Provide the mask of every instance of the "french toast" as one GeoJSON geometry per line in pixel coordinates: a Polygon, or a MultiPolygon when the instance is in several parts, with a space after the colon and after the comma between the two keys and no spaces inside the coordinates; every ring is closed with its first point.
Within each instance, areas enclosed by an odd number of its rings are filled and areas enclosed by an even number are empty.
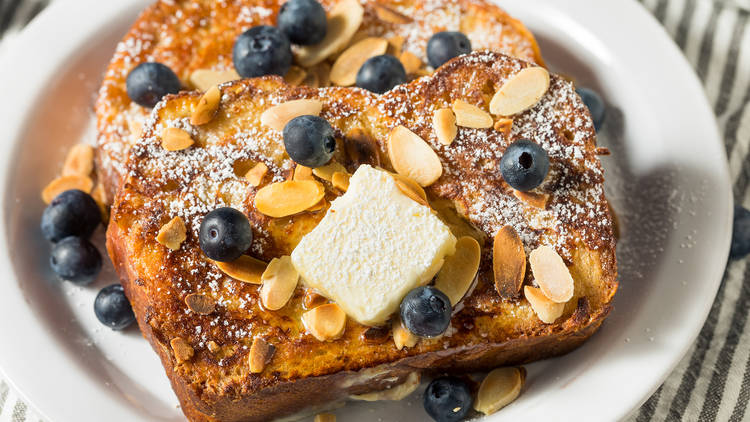
{"type": "MultiPolygon", "coordinates": [[[[125,171],[125,164],[129,147],[138,139],[142,126],[150,111],[132,102],[126,93],[126,78],[129,72],[140,63],[152,60],[167,65],[176,73],[186,88],[195,89],[190,77],[196,70],[233,71],[232,47],[238,35],[252,26],[274,24],[280,7],[286,0],[243,0],[225,1],[203,0],[159,0],[145,10],[119,44],[105,74],[95,107],[97,118],[97,175],[104,187],[108,202],[112,200],[125,171]]],[[[433,33],[444,30],[460,30],[468,36],[474,48],[495,50],[527,60],[542,63],[537,43],[529,31],[520,23],[491,2],[483,0],[448,0],[437,2],[390,0],[361,0],[365,12],[359,31],[353,36],[353,41],[367,36],[388,38],[403,51],[408,51],[426,63],[425,48],[428,39],[433,33]]],[[[322,4],[327,11],[337,4],[337,0],[321,0],[322,4]]]]}
{"type": "MultiPolygon", "coordinates": [[[[127,163],[127,175],[113,204],[106,245],[134,309],[141,330],[160,357],[187,417],[193,421],[259,421],[291,416],[357,395],[383,390],[404,382],[411,373],[466,372],[529,362],[570,352],[596,331],[607,316],[618,284],[612,219],[603,190],[603,171],[597,157],[596,135],[589,113],[569,81],[551,74],[549,89],[535,106],[514,116],[509,130],[459,128],[454,141],[447,146],[437,140],[432,123],[433,112],[460,99],[487,111],[495,91],[530,63],[486,50],[455,58],[430,74],[378,96],[357,88],[289,86],[280,77],[264,77],[221,84],[221,103],[213,120],[198,127],[188,123],[203,94],[194,91],[169,96],[157,105],[127,163]],[[480,243],[482,255],[475,285],[455,308],[448,331],[441,338],[421,339],[412,347],[396,347],[388,329],[367,327],[348,318],[341,338],[323,343],[310,334],[301,321],[310,291],[300,283],[287,304],[275,312],[262,307],[259,297],[260,286],[229,277],[202,253],[197,236],[203,216],[215,208],[228,205],[248,215],[255,237],[248,254],[265,262],[291,253],[302,237],[314,229],[341,191],[324,179],[326,201],[321,209],[274,219],[258,211],[254,198],[261,187],[293,178],[295,165],[286,154],[280,132],[261,124],[261,114],[271,106],[298,99],[318,99],[323,105],[320,115],[335,129],[337,146],[333,159],[351,172],[366,164],[394,172],[386,143],[391,131],[401,124],[422,138],[439,156],[443,174],[425,190],[431,207],[457,236],[471,236],[480,243]],[[493,237],[506,225],[518,232],[526,254],[541,244],[551,246],[564,260],[574,281],[574,294],[555,323],[543,323],[522,294],[503,297],[497,292],[493,276],[493,237]],[[522,138],[532,140],[549,152],[550,173],[535,193],[549,198],[542,206],[521,199],[503,180],[499,170],[504,151],[512,141],[522,138]],[[185,222],[185,239],[174,251],[155,240],[163,226],[178,216],[185,222]],[[162,148],[161,132],[168,127],[178,127],[190,134],[195,144],[178,152],[162,148]],[[260,373],[251,372],[248,362],[252,345],[261,338],[274,352],[260,373]],[[185,304],[186,296],[197,293],[211,299],[210,312],[198,313],[185,304]],[[261,161],[269,172],[257,187],[244,175],[261,161]]],[[[536,283],[527,270],[524,285],[536,283]]]]}

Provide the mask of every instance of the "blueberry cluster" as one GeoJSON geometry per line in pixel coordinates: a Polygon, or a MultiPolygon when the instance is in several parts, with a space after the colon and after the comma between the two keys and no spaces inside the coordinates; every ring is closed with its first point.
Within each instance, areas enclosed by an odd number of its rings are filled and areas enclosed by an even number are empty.
{"type": "MultiPolygon", "coordinates": [[[[96,279],[102,268],[102,256],[96,247],[88,240],[101,222],[101,213],[98,205],[90,195],[82,191],[74,189],[65,191],[54,198],[43,212],[40,225],[43,236],[53,244],[49,262],[52,270],[60,279],[80,285],[89,285],[96,279]]],[[[101,323],[115,330],[121,330],[132,324],[135,320],[134,314],[121,286],[117,284],[106,287],[99,292],[95,300],[94,307],[95,314],[101,323]]]]}

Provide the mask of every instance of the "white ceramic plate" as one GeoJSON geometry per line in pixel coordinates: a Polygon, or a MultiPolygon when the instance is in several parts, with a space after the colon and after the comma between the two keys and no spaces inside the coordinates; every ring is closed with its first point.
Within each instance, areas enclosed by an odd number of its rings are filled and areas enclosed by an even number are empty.
{"type": "MultiPolygon", "coordinates": [[[[725,267],[731,227],[731,194],[724,150],[713,117],[696,77],[669,37],[642,7],[632,0],[499,0],[500,4],[534,30],[552,67],[603,93],[611,106],[600,144],[610,147],[614,155],[605,158],[608,194],[620,216],[623,234],[618,250],[621,287],[615,301],[615,310],[597,335],[583,347],[567,356],[530,365],[527,383],[521,398],[488,420],[560,420],[599,421],[622,419],[653,392],[685,353],[703,324],[725,267]]],[[[135,329],[123,334],[103,329],[95,320],[91,306],[97,289],[116,280],[110,268],[93,287],[80,288],[55,282],[47,267],[49,245],[39,235],[38,222],[43,206],[38,192],[56,174],[67,147],[84,139],[92,140],[91,105],[103,70],[118,40],[147,0],[62,0],[54,3],[26,30],[0,64],[0,119],[2,190],[0,241],[0,367],[18,389],[51,421],[87,421],[182,420],[182,416],[155,354],[135,329]]],[[[341,420],[376,421],[425,421],[419,392],[401,403],[354,404],[338,411],[341,420]]]]}

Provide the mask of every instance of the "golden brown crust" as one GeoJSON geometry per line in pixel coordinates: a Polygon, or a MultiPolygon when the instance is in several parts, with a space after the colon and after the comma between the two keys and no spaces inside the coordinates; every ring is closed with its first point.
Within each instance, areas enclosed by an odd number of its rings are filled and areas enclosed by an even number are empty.
{"type": "MultiPolygon", "coordinates": [[[[130,70],[144,61],[159,61],[174,70],[186,88],[190,88],[188,80],[192,72],[199,69],[223,70],[233,69],[231,53],[234,40],[241,32],[255,25],[273,25],[279,7],[286,0],[236,0],[230,1],[198,0],[159,0],[144,11],[120,43],[108,67],[96,104],[98,143],[96,160],[98,176],[103,182],[109,198],[113,198],[124,173],[128,149],[138,138],[140,129],[150,110],[131,102],[125,90],[125,79],[130,70]]],[[[404,49],[413,53],[425,61],[424,52],[427,39],[435,32],[446,29],[463,31],[469,36],[475,49],[489,49],[503,52],[527,60],[542,63],[537,43],[529,31],[521,24],[492,3],[481,0],[443,0],[437,3],[420,1],[408,2],[397,0],[362,0],[365,16],[360,32],[367,35],[385,37],[404,36],[404,49]],[[394,24],[379,19],[374,5],[384,5],[400,11],[412,19],[404,24],[394,24]]],[[[336,0],[321,0],[327,10],[336,4],[336,0]]]]}
{"type": "MultiPolygon", "coordinates": [[[[107,247],[123,280],[144,334],[159,354],[190,420],[265,420],[294,413],[309,407],[384,388],[414,370],[445,371],[479,370],[536,360],[573,350],[593,333],[608,314],[617,285],[611,217],[602,188],[603,176],[596,152],[596,137],[590,117],[571,84],[553,75],[550,91],[537,106],[515,117],[512,131],[507,134],[490,129],[461,129],[451,146],[440,145],[430,127],[432,111],[460,98],[487,110],[490,96],[503,82],[529,64],[496,53],[480,52],[454,59],[435,73],[378,97],[359,89],[290,87],[272,76],[222,85],[223,97],[217,117],[205,126],[193,127],[186,122],[201,94],[184,93],[166,98],[156,109],[130,159],[127,177],[113,207],[107,247]],[[284,152],[279,133],[260,125],[258,116],[271,105],[297,98],[317,98],[324,103],[321,115],[335,127],[338,145],[335,159],[353,172],[363,158],[347,156],[348,133],[369,137],[378,157],[370,159],[390,170],[384,143],[390,130],[400,123],[419,135],[437,151],[445,169],[442,177],[426,190],[432,204],[458,234],[473,235],[484,248],[477,285],[459,305],[445,337],[420,341],[415,347],[398,350],[392,342],[361,341],[368,328],[348,320],[342,339],[319,343],[300,324],[306,290],[300,287],[285,308],[271,313],[258,305],[258,287],[227,278],[201,254],[196,235],[203,215],[217,206],[232,205],[249,215],[256,237],[250,253],[265,260],[291,252],[299,238],[313,228],[325,212],[307,212],[286,218],[270,219],[255,211],[252,200],[257,189],[242,177],[258,160],[270,168],[265,183],[291,178],[294,166],[284,152]],[[575,282],[575,295],[556,324],[542,324],[525,299],[503,300],[494,289],[490,240],[503,225],[512,225],[521,237],[527,252],[541,243],[552,246],[565,258],[575,282]],[[540,143],[550,155],[551,173],[538,192],[551,195],[546,210],[530,207],[515,197],[498,172],[503,150],[514,140],[524,137],[540,143]],[[172,252],[154,240],[160,226],[180,214],[189,230],[180,250],[172,252]],[[276,348],[273,360],[261,374],[251,374],[246,359],[253,338],[260,335],[276,348]],[[197,144],[185,151],[167,152],[162,149],[157,135],[166,126],[178,126],[191,132],[197,144]],[[182,300],[190,293],[207,294],[219,304],[212,315],[191,314],[182,300]],[[166,345],[175,337],[183,338],[196,350],[191,362],[178,363],[166,345]],[[209,340],[222,346],[218,353],[207,349],[209,340]]],[[[326,183],[328,201],[339,195],[326,183]]]]}

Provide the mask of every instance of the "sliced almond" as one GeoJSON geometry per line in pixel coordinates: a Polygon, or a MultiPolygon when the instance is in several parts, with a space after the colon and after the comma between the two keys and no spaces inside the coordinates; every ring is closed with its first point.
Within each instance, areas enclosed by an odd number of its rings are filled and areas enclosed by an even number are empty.
{"type": "Polygon", "coordinates": [[[318,306],[325,304],[328,300],[328,299],[312,290],[313,289],[308,289],[305,294],[303,301],[303,305],[305,309],[312,309],[318,306]]]}
{"type": "Polygon", "coordinates": [[[245,174],[245,178],[252,186],[257,187],[262,183],[263,179],[269,170],[266,164],[261,161],[254,166],[245,174]]]}
{"type": "Polygon", "coordinates": [[[436,277],[435,284],[436,288],[446,294],[450,300],[453,307],[455,307],[468,291],[472,284],[476,276],[479,266],[481,254],[481,249],[479,243],[474,238],[467,236],[459,238],[456,244],[456,250],[454,254],[445,258],[445,262],[436,277]]]}
{"type": "Polygon", "coordinates": [[[501,133],[505,136],[509,136],[512,129],[513,123],[513,119],[507,118],[499,118],[494,125],[494,129],[501,133]]]}
{"type": "Polygon", "coordinates": [[[74,175],[70,175],[68,176],[62,176],[55,179],[46,186],[42,191],[41,196],[45,203],[48,204],[57,196],[66,190],[77,189],[85,192],[90,193],[93,187],[93,182],[88,176],[74,175]]]}
{"type": "Polygon", "coordinates": [[[490,112],[495,115],[506,116],[514,115],[522,112],[532,107],[537,104],[548,90],[550,85],[550,76],[548,71],[541,67],[530,67],[522,70],[507,80],[493,96],[490,103],[490,112]]]}
{"type": "Polygon", "coordinates": [[[210,352],[215,353],[219,351],[220,350],[220,346],[214,341],[212,340],[207,343],[207,347],[210,352]]]}
{"type": "Polygon", "coordinates": [[[536,208],[545,209],[549,198],[549,194],[536,193],[532,192],[525,192],[514,190],[513,194],[517,198],[522,201],[536,208]]]}
{"type": "Polygon", "coordinates": [[[388,46],[388,41],[382,38],[376,37],[368,37],[348,47],[336,60],[331,68],[330,79],[334,84],[341,86],[350,86],[355,84],[357,74],[362,65],[370,58],[376,56],[384,54],[388,46]]]}
{"type": "Polygon", "coordinates": [[[417,72],[421,68],[423,64],[421,59],[414,54],[408,51],[404,51],[406,52],[401,53],[398,57],[404,68],[407,74],[413,74],[417,72]]]}
{"type": "Polygon", "coordinates": [[[192,346],[185,340],[181,338],[177,337],[170,341],[170,345],[174,353],[175,357],[180,363],[188,361],[192,358],[194,354],[194,350],[192,346]]]}
{"type": "MultiPolygon", "coordinates": [[[[406,176],[398,174],[391,174],[397,182],[401,182],[401,184],[410,190],[415,195],[421,199],[421,201],[417,200],[417,202],[424,202],[424,204],[429,206],[426,193],[422,187],[418,183],[412,179],[406,176]]],[[[400,185],[398,189],[402,189],[400,185]]]]}
{"type": "Polygon", "coordinates": [[[404,24],[412,22],[411,18],[389,7],[382,5],[378,4],[374,4],[373,7],[375,11],[377,17],[381,20],[389,23],[398,24],[404,24]]]}
{"type": "Polygon", "coordinates": [[[109,219],[109,210],[107,206],[107,197],[106,193],[104,189],[104,186],[100,181],[96,186],[91,193],[92,198],[93,198],[99,207],[102,220],[106,225],[109,219]]]}
{"type": "Polygon", "coordinates": [[[438,180],[442,174],[443,170],[439,157],[433,149],[420,137],[410,130],[403,126],[399,125],[390,132],[387,142],[387,149],[390,160],[394,168],[397,172],[414,180],[421,186],[428,186],[438,180]]]}
{"type": "Polygon", "coordinates": [[[91,145],[85,144],[75,144],[69,151],[67,155],[63,166],[62,173],[63,176],[69,176],[73,175],[84,176],[88,176],[92,173],[94,166],[94,149],[91,145]]]}
{"type": "Polygon", "coordinates": [[[317,64],[344,48],[350,41],[359,28],[362,22],[365,11],[358,0],[341,0],[332,9],[327,19],[327,29],[325,38],[319,43],[311,46],[304,46],[296,49],[295,56],[297,63],[303,67],[309,67],[317,64]]]}
{"type": "Polygon", "coordinates": [[[327,207],[328,203],[325,198],[324,198],[315,205],[307,209],[306,211],[312,212],[316,212],[324,209],[327,207]]]}
{"type": "Polygon", "coordinates": [[[393,336],[394,342],[397,349],[401,350],[405,347],[411,348],[415,346],[419,339],[418,337],[406,329],[403,325],[400,318],[397,317],[393,322],[392,326],[393,336]]]}
{"type": "Polygon", "coordinates": [[[161,144],[164,149],[168,151],[176,151],[183,150],[194,144],[191,134],[182,129],[174,127],[167,127],[162,130],[161,135],[162,140],[161,144]]]}
{"type": "Polygon", "coordinates": [[[219,71],[203,69],[199,69],[191,73],[189,81],[192,86],[201,91],[206,91],[213,86],[222,84],[223,83],[236,80],[241,79],[240,75],[233,69],[223,71],[219,71]]]}
{"type": "Polygon", "coordinates": [[[304,313],[302,316],[303,323],[306,328],[314,337],[320,341],[325,341],[337,339],[342,335],[345,327],[346,319],[346,314],[337,304],[329,303],[317,307],[304,313]]]}
{"type": "Polygon", "coordinates": [[[396,185],[398,189],[408,197],[418,203],[425,206],[430,207],[429,203],[417,193],[407,184],[400,180],[396,180],[396,185]]]}
{"type": "Polygon", "coordinates": [[[185,302],[189,309],[194,312],[202,315],[206,315],[210,314],[214,311],[216,306],[216,302],[210,297],[206,295],[197,293],[190,293],[185,298],[185,302]]]}
{"type": "Polygon", "coordinates": [[[313,173],[311,168],[303,166],[298,164],[294,169],[293,180],[297,181],[310,180],[315,180],[313,177],[313,173]]]}
{"type": "Polygon", "coordinates": [[[266,340],[260,337],[256,337],[253,341],[249,353],[248,362],[249,360],[249,368],[251,373],[262,373],[265,368],[272,358],[275,351],[275,347],[267,342],[266,340]]]}
{"type": "Polygon", "coordinates": [[[302,212],[315,205],[324,197],[325,190],[323,185],[316,181],[299,181],[289,180],[287,181],[270,184],[262,188],[256,193],[254,202],[257,210],[263,214],[272,217],[278,218],[296,214],[302,212]]]}
{"type": "Polygon", "coordinates": [[[271,107],[263,112],[260,117],[260,121],[262,125],[269,127],[277,131],[282,132],[287,123],[296,117],[304,115],[310,115],[319,116],[323,105],[321,101],[313,99],[300,99],[285,102],[271,107]]]}
{"type": "Polygon", "coordinates": [[[246,255],[243,255],[239,258],[230,262],[215,262],[221,271],[233,278],[241,281],[253,284],[261,284],[261,277],[266,268],[266,263],[250,256],[246,255]]]}
{"type": "Polygon", "coordinates": [[[349,397],[352,399],[372,402],[385,400],[394,401],[398,401],[404,399],[416,390],[419,386],[421,379],[421,374],[418,372],[411,372],[404,381],[403,383],[381,391],[359,395],[353,395],[349,397]]]}
{"type": "Polygon", "coordinates": [[[311,171],[314,175],[324,180],[331,182],[333,177],[333,173],[339,172],[346,173],[347,171],[345,167],[339,163],[333,160],[331,160],[327,165],[315,168],[311,171]]]}
{"type": "Polygon", "coordinates": [[[560,255],[551,247],[543,245],[531,252],[529,256],[529,261],[533,275],[536,281],[544,295],[551,300],[558,303],[564,303],[568,301],[573,297],[574,289],[574,281],[568,269],[560,255]]]}
{"type": "Polygon", "coordinates": [[[432,75],[433,71],[429,70],[426,68],[421,68],[415,72],[415,76],[420,77],[432,75]]]}
{"type": "Polygon", "coordinates": [[[297,86],[301,84],[304,80],[307,75],[307,71],[299,66],[292,65],[284,77],[286,83],[293,86],[297,86]]]}
{"type": "Polygon", "coordinates": [[[190,124],[198,126],[206,124],[212,120],[217,113],[221,99],[221,92],[217,85],[214,85],[206,91],[197,104],[191,116],[190,124]]]}
{"type": "Polygon", "coordinates": [[[462,100],[455,100],[452,105],[452,109],[455,115],[456,123],[457,125],[463,127],[484,129],[493,127],[493,120],[489,113],[474,105],[468,103],[462,100]]]}
{"type": "Polygon", "coordinates": [[[336,422],[336,417],[334,414],[326,413],[322,413],[320,414],[316,414],[314,418],[314,422],[336,422]]]}
{"type": "Polygon", "coordinates": [[[186,227],[184,221],[180,216],[176,216],[161,227],[156,237],[157,242],[172,250],[179,250],[181,245],[186,239],[186,227]]]}
{"type": "Polygon", "coordinates": [[[514,401],[520,394],[525,378],[521,370],[517,368],[512,367],[508,368],[500,368],[490,371],[480,385],[474,405],[474,409],[486,415],[492,414],[514,401]]]}
{"type": "Polygon", "coordinates": [[[553,302],[544,295],[540,289],[532,286],[524,286],[524,296],[540,320],[545,323],[550,324],[554,323],[563,313],[565,304],[553,302]]]}
{"type": "Polygon", "coordinates": [[[333,187],[341,191],[346,192],[349,186],[350,176],[348,173],[342,172],[335,172],[333,175],[331,180],[333,187]]]}
{"type": "Polygon", "coordinates": [[[290,256],[283,256],[271,260],[261,277],[262,287],[260,291],[261,304],[267,309],[272,310],[278,310],[285,306],[294,293],[298,283],[299,275],[292,264],[290,256]]]}
{"type": "Polygon", "coordinates": [[[452,110],[448,108],[443,108],[434,111],[433,116],[433,128],[435,131],[436,136],[439,142],[444,145],[450,145],[456,137],[457,133],[456,117],[452,110]]]}
{"type": "Polygon", "coordinates": [[[327,62],[323,62],[316,65],[309,69],[310,72],[314,72],[316,74],[318,81],[318,86],[322,88],[330,86],[330,76],[331,66],[327,62]]]}
{"type": "Polygon", "coordinates": [[[494,238],[493,245],[493,269],[496,289],[502,298],[512,298],[517,297],[525,277],[526,267],[526,257],[523,244],[518,234],[513,227],[506,225],[500,229],[494,238]]]}
{"type": "Polygon", "coordinates": [[[135,118],[127,118],[127,126],[133,140],[137,140],[141,137],[143,130],[143,121],[139,119],[135,118]]]}
{"type": "Polygon", "coordinates": [[[400,36],[394,36],[387,39],[389,44],[388,52],[387,53],[394,56],[398,56],[402,52],[403,46],[405,42],[405,37],[398,35],[400,36]]]}

